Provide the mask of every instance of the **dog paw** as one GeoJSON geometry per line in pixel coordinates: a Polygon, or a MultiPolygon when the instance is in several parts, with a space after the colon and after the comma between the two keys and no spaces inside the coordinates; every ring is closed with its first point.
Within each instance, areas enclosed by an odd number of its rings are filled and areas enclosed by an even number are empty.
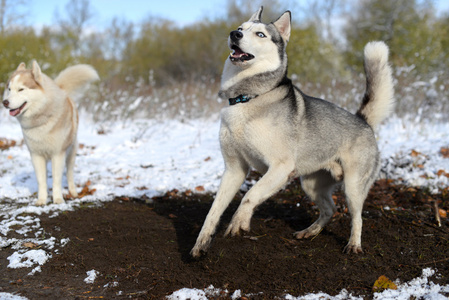
{"type": "Polygon", "coordinates": [[[312,237],[318,235],[322,229],[322,227],[316,224],[312,224],[311,226],[304,230],[295,232],[293,235],[298,239],[300,239],[312,237]]]}
{"type": "Polygon", "coordinates": [[[250,230],[250,223],[249,221],[241,220],[233,220],[229,226],[228,227],[225,233],[225,236],[231,235],[232,236],[236,236],[240,234],[240,231],[249,232],[250,230]]]}
{"type": "Polygon", "coordinates": [[[353,253],[357,254],[359,253],[363,253],[363,251],[361,245],[356,245],[350,244],[348,243],[345,247],[343,251],[344,253],[349,254],[353,253]]]}
{"type": "Polygon", "coordinates": [[[45,206],[47,201],[47,200],[46,198],[44,199],[38,199],[35,204],[35,205],[40,206],[45,206]]]}
{"type": "Polygon", "coordinates": [[[65,202],[62,197],[56,197],[58,198],[54,198],[53,201],[54,204],[61,204],[65,203],[65,202]]]}
{"type": "Polygon", "coordinates": [[[196,243],[192,249],[190,253],[191,256],[195,258],[198,258],[206,253],[211,241],[211,239],[203,239],[199,238],[196,243]]]}
{"type": "Polygon", "coordinates": [[[77,190],[69,190],[69,193],[72,198],[78,198],[79,196],[79,194],[75,191],[77,190]]]}
{"type": "Polygon", "coordinates": [[[196,246],[190,251],[190,255],[195,258],[199,258],[200,257],[206,253],[206,250],[202,249],[200,248],[202,247],[198,247],[196,246]]]}

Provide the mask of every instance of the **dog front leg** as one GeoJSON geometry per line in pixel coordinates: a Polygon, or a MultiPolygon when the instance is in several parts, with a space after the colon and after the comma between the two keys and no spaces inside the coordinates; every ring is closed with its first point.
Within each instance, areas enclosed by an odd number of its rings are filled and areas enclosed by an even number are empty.
{"type": "Polygon", "coordinates": [[[190,253],[194,257],[199,257],[202,252],[206,252],[209,247],[213,235],[219,222],[221,216],[232,200],[244,181],[248,171],[248,167],[237,165],[226,169],[223,175],[218,192],[201,230],[194,246],[190,253]]]}
{"type": "Polygon", "coordinates": [[[294,174],[294,162],[289,163],[283,163],[269,168],[266,174],[248,191],[234,215],[231,222],[226,231],[225,235],[231,234],[233,236],[239,234],[240,230],[246,231],[250,231],[250,221],[255,208],[263,202],[282,188],[294,174]]]}
{"type": "Polygon", "coordinates": [[[36,205],[45,205],[47,201],[48,194],[47,193],[47,169],[46,160],[43,156],[35,154],[31,154],[32,163],[34,168],[38,185],[38,200],[36,201],[36,205]]]}
{"type": "Polygon", "coordinates": [[[52,157],[52,165],[53,187],[53,201],[55,204],[59,204],[64,203],[62,191],[62,179],[64,167],[65,157],[65,152],[60,153],[56,154],[52,157]]]}

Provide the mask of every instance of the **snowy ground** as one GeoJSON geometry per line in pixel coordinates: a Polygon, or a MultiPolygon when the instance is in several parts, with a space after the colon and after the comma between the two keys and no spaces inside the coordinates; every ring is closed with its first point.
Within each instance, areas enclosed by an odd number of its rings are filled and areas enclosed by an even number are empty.
{"type": "MultiPolygon", "coordinates": [[[[61,212],[74,209],[84,202],[97,202],[108,201],[118,196],[139,197],[146,196],[150,198],[172,189],[185,190],[203,189],[209,192],[216,192],[224,166],[218,142],[219,121],[217,116],[210,119],[192,120],[183,122],[172,120],[163,121],[141,120],[99,125],[85,119],[81,120],[79,134],[80,149],[77,157],[75,173],[76,184],[81,187],[90,182],[89,188],[96,190],[94,194],[60,205],[34,206],[37,190],[37,184],[27,148],[22,142],[20,125],[3,111],[0,115],[0,137],[4,142],[16,141],[18,145],[0,152],[0,248],[11,246],[16,252],[8,258],[10,268],[29,268],[31,276],[40,270],[41,266],[69,241],[43,235],[39,217],[43,213],[55,216],[61,212]],[[41,246],[39,250],[28,250],[27,242],[41,246]],[[9,238],[7,233],[15,231],[21,238],[9,238]]],[[[449,123],[408,121],[392,117],[379,130],[379,146],[382,153],[382,176],[394,179],[411,186],[425,186],[435,192],[449,186],[449,158],[445,158],[441,150],[449,147],[449,123]]],[[[449,293],[449,286],[434,285],[429,277],[438,275],[438,271],[426,269],[421,277],[407,283],[398,284],[399,290],[387,291],[376,295],[377,299],[407,299],[411,297],[431,299],[443,299],[442,293],[449,293]]],[[[204,290],[185,289],[174,292],[170,299],[205,299],[216,290],[212,287],[204,290]]],[[[349,293],[343,290],[340,295],[286,296],[285,299],[310,299],[322,296],[326,299],[340,299],[349,297],[349,293]]],[[[22,299],[24,298],[0,292],[0,299],[22,299]]],[[[91,270],[85,282],[95,280],[96,271],[91,270]]],[[[233,291],[228,294],[234,298],[240,297],[240,291],[233,291]]],[[[51,175],[47,183],[52,186],[51,175]]]]}

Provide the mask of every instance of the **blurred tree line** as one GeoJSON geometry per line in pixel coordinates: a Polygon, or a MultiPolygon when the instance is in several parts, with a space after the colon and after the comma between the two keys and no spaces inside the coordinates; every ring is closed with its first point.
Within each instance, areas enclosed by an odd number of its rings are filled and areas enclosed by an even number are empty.
{"type": "MultiPolygon", "coordinates": [[[[89,0],[69,0],[65,6],[65,12],[62,16],[56,11],[54,24],[39,29],[25,22],[18,8],[25,7],[30,0],[0,0],[0,69],[3,83],[21,61],[28,63],[35,58],[47,74],[54,75],[67,66],[77,63],[89,63],[97,69],[103,81],[118,88],[131,82],[155,83],[162,86],[181,81],[207,81],[211,78],[218,79],[221,73],[224,61],[229,54],[226,44],[229,32],[251,16],[261,4],[265,7],[263,19],[266,23],[274,20],[287,9],[292,11],[293,32],[288,46],[289,72],[306,81],[324,81],[343,76],[349,72],[358,72],[362,70],[363,47],[369,40],[384,40],[391,47],[391,61],[394,66],[414,66],[415,72],[427,72],[447,70],[449,62],[449,15],[443,15],[436,11],[432,0],[362,0],[358,1],[342,0],[312,0],[306,1],[278,0],[271,1],[223,0],[222,15],[205,16],[203,21],[182,27],[170,20],[150,16],[146,19],[138,22],[117,18],[112,19],[109,25],[101,29],[91,27],[95,16],[89,0]]],[[[147,9],[151,11],[150,3],[147,9]]]]}

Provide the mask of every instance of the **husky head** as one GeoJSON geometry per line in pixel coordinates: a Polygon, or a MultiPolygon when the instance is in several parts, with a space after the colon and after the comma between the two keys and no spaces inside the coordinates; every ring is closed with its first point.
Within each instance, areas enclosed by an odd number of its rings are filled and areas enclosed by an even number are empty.
{"type": "Polygon", "coordinates": [[[42,102],[45,98],[43,95],[43,84],[44,76],[38,64],[33,60],[32,69],[26,69],[25,64],[21,63],[16,70],[11,76],[7,83],[7,85],[3,97],[3,104],[5,108],[9,109],[9,113],[11,116],[20,118],[25,115],[29,114],[28,111],[46,104],[42,102]]]}
{"type": "Polygon", "coordinates": [[[273,88],[286,76],[287,66],[286,46],[290,36],[291,28],[291,15],[288,10],[283,14],[274,22],[267,24],[261,23],[261,18],[263,7],[261,7],[248,21],[243,23],[238,29],[231,32],[228,39],[228,43],[231,53],[225,63],[221,84],[220,97],[225,98],[235,97],[241,95],[248,95],[253,97],[265,93],[273,88]]]}

